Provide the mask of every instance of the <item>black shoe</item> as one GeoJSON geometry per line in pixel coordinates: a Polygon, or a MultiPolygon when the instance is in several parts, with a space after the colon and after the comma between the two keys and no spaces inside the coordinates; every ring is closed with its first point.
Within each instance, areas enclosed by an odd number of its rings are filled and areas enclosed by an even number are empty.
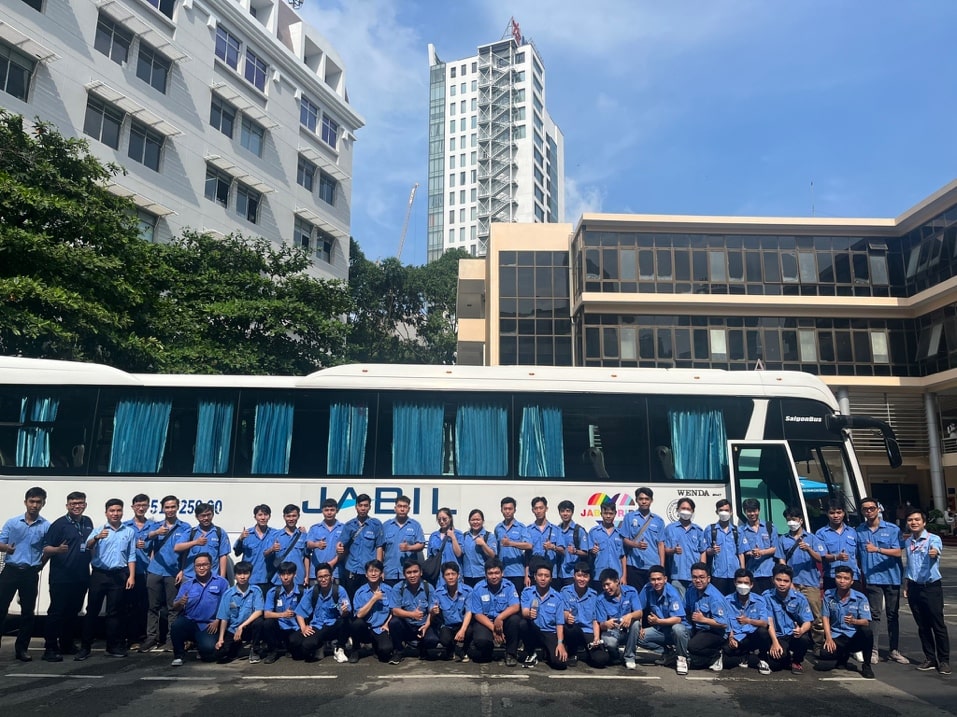
{"type": "Polygon", "coordinates": [[[861,667],[861,676],[865,678],[872,679],[875,677],[874,673],[870,664],[865,663],[861,667]]]}
{"type": "Polygon", "coordinates": [[[402,664],[401,663],[403,659],[402,655],[398,651],[394,651],[391,655],[389,660],[389,664],[394,665],[402,664]]]}
{"type": "Polygon", "coordinates": [[[126,650],[119,648],[109,649],[105,652],[105,656],[111,658],[115,658],[120,659],[128,657],[128,653],[126,650]]]}
{"type": "Polygon", "coordinates": [[[575,667],[578,663],[578,659],[577,655],[572,655],[568,657],[566,665],[569,667],[575,667]]]}
{"type": "Polygon", "coordinates": [[[273,664],[281,657],[277,653],[271,652],[267,654],[263,660],[264,664],[273,664]]]}
{"type": "Polygon", "coordinates": [[[79,650],[74,643],[60,644],[60,653],[63,655],[74,655],[78,654],[79,650]]]}
{"type": "Polygon", "coordinates": [[[157,645],[157,640],[153,638],[149,638],[143,642],[138,649],[138,653],[147,653],[151,651],[151,649],[157,645]]]}
{"type": "Polygon", "coordinates": [[[518,661],[516,656],[512,654],[507,654],[505,660],[505,666],[509,667],[513,667],[517,665],[518,661]]]}
{"type": "Polygon", "coordinates": [[[62,662],[63,660],[62,655],[54,650],[45,650],[43,654],[41,660],[49,662],[62,662]]]}
{"type": "Polygon", "coordinates": [[[307,663],[315,663],[320,661],[320,659],[316,652],[312,652],[305,655],[304,660],[307,663]]]}
{"type": "Polygon", "coordinates": [[[359,649],[356,647],[351,650],[348,654],[348,662],[351,664],[355,664],[359,662],[360,657],[359,653],[359,649]]]}
{"type": "Polygon", "coordinates": [[[952,674],[950,666],[948,662],[940,662],[938,666],[938,670],[940,674],[944,675],[948,675],[952,674]]]}
{"type": "Polygon", "coordinates": [[[22,662],[31,662],[32,658],[29,653],[26,649],[17,649],[15,652],[15,658],[22,662]]]}
{"type": "Polygon", "coordinates": [[[935,670],[937,666],[936,662],[932,660],[926,660],[916,667],[917,670],[922,671],[928,671],[935,670]]]}
{"type": "Polygon", "coordinates": [[[79,649],[74,656],[74,661],[84,661],[89,658],[91,654],[91,649],[84,647],[79,649]]]}

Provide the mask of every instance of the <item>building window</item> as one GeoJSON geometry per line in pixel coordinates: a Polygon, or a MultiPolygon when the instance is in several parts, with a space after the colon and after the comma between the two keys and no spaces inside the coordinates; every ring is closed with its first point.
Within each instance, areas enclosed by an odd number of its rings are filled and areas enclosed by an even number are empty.
{"type": "Polygon", "coordinates": [[[300,124],[315,133],[317,131],[320,108],[303,95],[300,100],[300,124]]]}
{"type": "MultiPolygon", "coordinates": [[[[454,84],[450,86],[449,91],[449,95],[451,96],[455,96],[456,94],[456,87],[454,84]]],[[[454,104],[453,102],[453,106],[454,108],[454,104]]]]}
{"type": "Polygon", "coordinates": [[[132,159],[143,164],[154,171],[159,171],[160,158],[164,140],[164,136],[150,129],[145,125],[133,119],[131,125],[128,152],[128,156],[132,159]]]}
{"type": "Polygon", "coordinates": [[[172,19],[175,5],[175,0],[145,0],[168,18],[172,19]]]}
{"type": "Polygon", "coordinates": [[[132,34],[110,19],[100,16],[97,23],[94,44],[94,48],[118,64],[123,64],[128,61],[129,51],[132,40],[132,34]]]}
{"type": "Polygon", "coordinates": [[[160,92],[166,94],[168,76],[171,68],[171,61],[141,41],[138,54],[137,69],[136,73],[139,78],[160,92]]]}
{"type": "Polygon", "coordinates": [[[526,137],[526,127],[524,124],[515,126],[513,130],[513,139],[522,139],[526,137]]]}
{"type": "Polygon", "coordinates": [[[316,165],[311,162],[300,155],[298,160],[297,177],[297,183],[309,191],[313,190],[316,165]]]}
{"type": "Polygon", "coordinates": [[[337,187],[337,181],[332,177],[324,172],[320,172],[319,191],[319,199],[334,207],[337,187]]]}
{"type": "Polygon", "coordinates": [[[229,138],[233,138],[234,127],[237,111],[235,107],[218,97],[214,95],[211,100],[210,121],[210,125],[221,132],[229,138]]]}
{"type": "Polygon", "coordinates": [[[806,363],[817,363],[817,351],[815,330],[799,330],[799,349],[800,361],[806,363]]]}
{"type": "Polygon", "coordinates": [[[229,175],[213,167],[207,165],[204,196],[208,199],[217,202],[226,208],[228,205],[229,191],[232,179],[229,175]]]}
{"type": "Polygon", "coordinates": [[[869,333],[872,358],[873,363],[890,363],[888,344],[888,337],[886,331],[873,331],[869,333]]]}
{"type": "Polygon", "coordinates": [[[935,323],[922,328],[919,338],[917,353],[917,359],[921,360],[935,357],[939,351],[940,342],[943,326],[941,323],[935,323]]]}
{"type": "Polygon", "coordinates": [[[247,47],[246,52],[245,72],[244,75],[245,79],[262,92],[265,90],[266,75],[268,67],[267,63],[256,55],[252,50],[247,47]]]}
{"type": "Polygon", "coordinates": [[[223,62],[233,69],[238,70],[239,59],[241,44],[239,39],[221,26],[217,26],[216,34],[215,55],[220,58],[223,62]]]}
{"type": "Polygon", "coordinates": [[[456,75],[457,69],[455,66],[451,66],[450,69],[450,78],[456,78],[456,75]]]}
{"type": "Polygon", "coordinates": [[[138,233],[141,240],[149,242],[153,242],[155,237],[155,231],[158,219],[157,216],[143,209],[138,209],[136,215],[138,227],[138,233]]]}
{"type": "Polygon", "coordinates": [[[322,140],[335,150],[337,148],[337,144],[339,129],[338,123],[326,114],[324,113],[322,123],[322,140]]]}
{"type": "Polygon", "coordinates": [[[94,97],[88,97],[84,126],[84,133],[115,149],[119,147],[120,130],[124,115],[120,110],[94,97]]]}
{"type": "Polygon", "coordinates": [[[32,8],[38,11],[42,12],[42,4],[43,0],[23,0],[23,2],[32,8]]]}
{"type": "Polygon", "coordinates": [[[23,101],[27,100],[32,75],[36,65],[35,61],[14,49],[0,43],[0,89],[18,99],[23,101]]]}
{"type": "Polygon", "coordinates": [[[332,256],[335,239],[333,236],[321,230],[317,229],[316,244],[316,257],[327,263],[332,263],[332,256]]]}
{"type": "Polygon", "coordinates": [[[249,118],[244,116],[241,125],[241,145],[258,157],[261,157],[263,148],[265,131],[263,127],[249,118]]]}
{"type": "Polygon", "coordinates": [[[514,64],[523,64],[525,61],[525,52],[520,52],[515,54],[514,59],[514,64]]]}
{"type": "Polygon", "coordinates": [[[258,222],[258,215],[262,194],[257,191],[240,182],[238,183],[236,207],[237,213],[248,221],[254,224],[258,222]]]}
{"type": "Polygon", "coordinates": [[[312,239],[315,228],[311,223],[297,216],[294,225],[294,235],[293,242],[295,246],[304,250],[309,254],[312,243],[312,239]]]}

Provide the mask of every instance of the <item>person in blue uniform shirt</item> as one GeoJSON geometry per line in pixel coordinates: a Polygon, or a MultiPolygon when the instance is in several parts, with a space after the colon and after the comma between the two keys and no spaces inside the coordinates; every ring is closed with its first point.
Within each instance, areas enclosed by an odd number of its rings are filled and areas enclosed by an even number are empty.
{"type": "Polygon", "coordinates": [[[852,588],[854,574],[850,565],[838,565],[834,571],[835,587],[826,591],[824,595],[824,613],[823,617],[825,640],[814,670],[827,671],[846,664],[849,656],[857,651],[861,652],[864,660],[861,669],[861,675],[866,678],[874,678],[871,662],[873,646],[873,633],[870,626],[871,620],[870,606],[866,596],[852,588]]]}
{"type": "Polygon", "coordinates": [[[486,561],[497,556],[498,544],[494,533],[485,529],[484,521],[485,517],[483,512],[479,509],[472,509],[469,514],[469,530],[463,534],[462,547],[462,581],[471,588],[485,579],[484,568],[486,561]]]}
{"type": "Polygon", "coordinates": [[[768,662],[773,672],[788,669],[794,674],[803,675],[803,662],[807,653],[813,646],[811,631],[813,616],[808,602],[803,594],[793,589],[792,583],[793,569],[787,565],[779,564],[774,567],[772,579],[775,587],[765,592],[764,597],[769,609],[772,625],[770,630],[771,646],[768,652],[768,662]]]}
{"type": "Polygon", "coordinates": [[[195,577],[184,579],[174,602],[179,614],[169,630],[173,649],[172,666],[183,666],[186,654],[185,645],[186,641],[192,641],[201,660],[205,662],[215,661],[217,654],[216,645],[219,633],[220,621],[218,617],[220,602],[229,589],[229,585],[225,578],[212,574],[213,557],[205,552],[194,556],[193,563],[195,577]]]}
{"type": "Polygon", "coordinates": [[[769,631],[770,622],[767,604],[762,596],[753,592],[753,577],[748,569],[742,568],[735,572],[735,591],[725,599],[726,615],[728,622],[728,634],[726,643],[723,649],[724,667],[734,667],[738,665],[757,668],[760,674],[768,675],[771,671],[766,659],[771,643],[769,631]]]}
{"type": "Polygon", "coordinates": [[[186,540],[174,544],[173,549],[179,555],[182,577],[189,578],[194,577],[192,559],[198,553],[205,552],[213,556],[214,560],[212,568],[213,574],[225,576],[228,557],[230,550],[229,538],[224,529],[213,524],[215,509],[214,504],[199,502],[194,509],[194,513],[197,523],[186,535],[186,540]]]}
{"type": "Polygon", "coordinates": [[[187,539],[191,528],[189,524],[177,518],[180,502],[176,496],[168,495],[161,500],[161,505],[164,515],[164,520],[154,524],[147,534],[148,544],[151,558],[147,568],[147,584],[149,604],[147,619],[147,637],[138,650],[143,653],[156,649],[161,651],[164,645],[160,640],[161,621],[162,615],[166,614],[169,628],[174,624],[178,615],[175,599],[182,579],[179,556],[174,549],[175,545],[187,539]]]}
{"type": "Polygon", "coordinates": [[[575,505],[569,500],[563,500],[557,505],[561,521],[558,527],[561,532],[561,540],[565,548],[563,557],[559,559],[555,579],[553,579],[553,585],[560,589],[574,584],[575,566],[579,561],[589,561],[589,549],[588,530],[573,520],[575,505]]]}
{"type": "MultiPolygon", "coordinates": [[[[261,634],[266,646],[267,653],[263,660],[264,664],[273,664],[287,652],[291,652],[296,645],[292,635],[300,630],[295,611],[304,593],[297,575],[298,568],[294,562],[284,562],[279,567],[280,585],[271,587],[264,598],[263,626],[261,634]]],[[[302,654],[293,654],[294,658],[302,660],[302,654]]]]}
{"type": "Polygon", "coordinates": [[[505,665],[512,668],[518,664],[517,655],[519,641],[520,609],[520,600],[512,581],[505,579],[502,561],[497,558],[493,558],[486,562],[485,572],[486,578],[475,586],[467,602],[474,626],[471,658],[478,662],[488,662],[492,660],[495,646],[504,646],[506,651],[505,665]]]}
{"type": "Polygon", "coordinates": [[[217,661],[222,665],[235,660],[244,641],[250,643],[249,662],[253,664],[260,662],[260,656],[254,651],[262,629],[264,604],[262,592],[258,586],[249,584],[253,566],[245,561],[239,561],[234,567],[235,584],[226,591],[220,600],[217,616],[219,623],[218,639],[215,645],[217,661]]]}
{"type": "Polygon", "coordinates": [[[627,583],[637,590],[641,590],[648,581],[648,571],[651,566],[661,563],[658,546],[666,524],[661,517],[651,512],[654,493],[652,489],[647,487],[639,487],[635,493],[638,508],[626,515],[619,527],[622,536],[626,554],[627,570],[627,583]]]}
{"type": "Polygon", "coordinates": [[[586,660],[592,667],[602,668],[608,665],[610,655],[602,646],[600,638],[600,629],[596,614],[598,594],[590,585],[592,576],[592,565],[584,559],[575,564],[573,583],[562,588],[561,594],[565,602],[565,641],[568,654],[568,666],[574,666],[578,660],[578,654],[583,652],[586,660]]]}
{"type": "Polygon", "coordinates": [[[435,589],[422,577],[422,565],[414,558],[408,558],[403,568],[404,579],[391,589],[394,600],[390,625],[394,649],[400,651],[406,646],[417,650],[420,659],[428,659],[438,644],[439,640],[437,630],[433,624],[433,608],[435,604],[435,589]]]}
{"type": "Polygon", "coordinates": [[[90,578],[90,554],[87,548],[87,542],[93,530],[92,520],[84,514],[87,503],[85,492],[74,491],[67,495],[67,514],[52,522],[46,534],[43,555],[50,563],[50,601],[46,623],[44,660],[56,662],[61,654],[76,654],[78,650],[73,641],[90,578]]]}
{"type": "Polygon", "coordinates": [[[812,637],[817,644],[823,643],[822,602],[820,587],[820,573],[818,567],[822,553],[827,551],[822,541],[805,529],[802,511],[799,507],[789,507],[783,512],[788,532],[780,534],[775,558],[779,563],[790,565],[794,569],[793,582],[793,589],[803,594],[808,601],[814,618],[812,625],[812,637]]]}
{"type": "Polygon", "coordinates": [[[462,533],[454,527],[452,510],[444,506],[438,510],[436,514],[437,530],[431,533],[428,543],[428,553],[430,557],[441,551],[443,563],[452,561],[461,563],[462,558],[464,537],[462,533]]]}
{"type": "Polygon", "coordinates": [[[412,500],[407,496],[402,495],[395,500],[394,517],[383,523],[383,562],[385,569],[384,581],[389,585],[394,585],[402,579],[402,564],[404,560],[419,556],[425,545],[424,531],[420,523],[409,515],[412,500]]]}
{"type": "Polygon", "coordinates": [[[778,537],[774,525],[760,520],[760,504],[755,498],[748,498],[741,505],[746,518],[745,524],[739,527],[740,547],[745,566],[754,576],[754,590],[762,594],[772,588],[772,572],[775,562],[774,556],[777,548],[778,537]]]}
{"type": "Polygon", "coordinates": [[[149,608],[149,601],[147,585],[147,570],[150,560],[148,534],[156,524],[146,516],[150,508],[150,499],[148,495],[141,493],[134,495],[130,503],[133,517],[123,523],[134,531],[136,552],[135,582],[133,588],[124,592],[124,628],[128,649],[137,650],[146,638],[147,616],[149,608]]]}
{"type": "Polygon", "coordinates": [[[545,497],[539,496],[532,499],[531,508],[535,519],[528,527],[529,541],[532,545],[528,556],[530,577],[534,577],[534,568],[541,564],[548,565],[554,574],[556,568],[564,559],[565,547],[561,530],[547,519],[548,504],[545,497]]]}
{"type": "Polygon", "coordinates": [[[917,626],[924,659],[917,669],[923,671],[937,669],[939,673],[946,675],[952,674],[949,662],[949,635],[945,621],[940,560],[943,549],[941,537],[930,533],[926,529],[926,514],[918,508],[909,508],[905,518],[909,533],[904,545],[907,561],[905,589],[905,596],[917,626]]]}
{"type": "Polygon", "coordinates": [[[611,662],[616,662],[620,647],[624,647],[623,659],[626,669],[635,669],[635,645],[631,635],[631,628],[635,621],[640,619],[641,614],[638,593],[634,588],[622,583],[619,575],[614,568],[606,568],[599,575],[598,582],[603,586],[596,602],[595,617],[600,629],[600,638],[605,648],[609,653],[611,662]]]}
{"type": "MultiPolygon", "coordinates": [[[[880,623],[882,616],[886,617],[889,645],[888,660],[902,664],[909,664],[909,660],[899,652],[900,634],[899,617],[900,591],[902,576],[902,556],[900,531],[897,526],[882,519],[878,500],[865,496],[858,505],[865,520],[857,528],[857,556],[865,584],[865,592],[870,605],[872,623],[880,623]]],[[[878,663],[879,631],[873,627],[874,633],[874,646],[871,664],[878,663]]]]}
{"type": "Polygon", "coordinates": [[[299,631],[291,636],[294,654],[301,653],[306,662],[313,662],[319,659],[320,652],[327,641],[336,641],[337,645],[334,651],[334,660],[339,663],[346,663],[348,658],[344,650],[349,634],[349,621],[352,605],[345,590],[333,582],[331,565],[321,563],[315,566],[316,584],[304,593],[295,611],[299,627],[299,631]]]}
{"type": "Polygon", "coordinates": [[[259,586],[263,594],[270,588],[276,567],[273,559],[282,553],[279,531],[268,525],[271,515],[271,508],[264,503],[254,507],[253,512],[255,524],[252,528],[244,528],[235,542],[233,547],[234,555],[252,564],[251,583],[259,586]]]}
{"type": "Polygon", "coordinates": [[[26,663],[33,659],[29,654],[29,645],[35,619],[35,613],[39,584],[39,573],[43,564],[42,550],[50,523],[39,514],[45,504],[47,495],[45,490],[39,487],[32,487],[26,491],[24,500],[25,512],[7,520],[0,531],[0,552],[5,553],[5,565],[0,574],[0,635],[2,635],[6,617],[14,595],[18,596],[21,612],[20,626],[15,645],[15,658],[26,663]]]}
{"type": "Polygon", "coordinates": [[[382,562],[384,555],[384,538],[382,524],[378,519],[368,516],[371,509],[371,496],[361,493],[355,500],[356,516],[345,524],[340,534],[340,540],[337,545],[337,553],[344,562],[345,572],[343,578],[343,585],[351,598],[365,581],[365,567],[371,559],[382,562]]]}
{"type": "Polygon", "coordinates": [[[81,647],[74,659],[81,662],[89,657],[96,632],[97,622],[105,600],[106,656],[124,659],[127,655],[125,643],[121,628],[121,611],[125,591],[134,588],[136,576],[135,531],[123,523],[124,502],[118,498],[108,499],[105,505],[106,524],[93,532],[86,545],[91,557],[92,572],[81,647]]]}
{"type": "Polygon", "coordinates": [[[458,662],[469,662],[466,650],[470,644],[472,635],[471,616],[467,608],[467,600],[473,589],[460,580],[460,565],[454,561],[448,561],[441,566],[443,579],[441,585],[436,588],[434,604],[432,608],[433,620],[437,620],[439,625],[439,643],[444,649],[443,658],[447,660],[454,659],[458,662]]]}
{"type": "Polygon", "coordinates": [[[732,515],[732,506],[728,499],[720,499],[716,504],[717,522],[705,527],[703,534],[703,540],[699,548],[703,552],[711,566],[711,585],[718,589],[723,595],[729,595],[734,589],[734,575],[736,570],[744,567],[744,560],[739,547],[740,541],[738,528],[731,523],[732,515]]]}
{"type": "Polygon", "coordinates": [[[827,511],[829,523],[818,530],[815,535],[824,546],[825,550],[821,555],[822,563],[824,570],[824,589],[828,590],[836,587],[835,572],[837,567],[844,566],[851,568],[854,581],[854,589],[861,592],[863,588],[860,582],[860,572],[857,560],[857,532],[845,523],[846,514],[842,502],[838,500],[833,500],[829,502],[827,511]]]}
{"type": "Polygon", "coordinates": [[[685,592],[685,613],[691,625],[691,634],[688,644],[688,661],[690,669],[700,669],[706,667],[716,672],[721,672],[723,668],[723,649],[729,624],[727,614],[726,597],[710,583],[709,566],[703,562],[697,562],[691,566],[691,587],[685,592]]]}
{"type": "Polygon", "coordinates": [[[383,582],[383,564],[379,559],[369,560],[365,567],[365,584],[358,588],[353,598],[354,616],[350,626],[350,632],[353,642],[352,650],[347,656],[350,663],[357,663],[360,657],[360,644],[370,642],[380,662],[401,663],[401,654],[393,649],[393,643],[390,628],[394,600],[391,588],[383,582]]]}
{"type": "Polygon", "coordinates": [[[515,499],[509,496],[500,500],[500,508],[503,519],[495,528],[494,533],[498,546],[497,558],[502,562],[504,579],[512,583],[517,596],[530,583],[527,571],[526,551],[531,549],[531,543],[527,528],[515,519],[516,503],[515,499]]]}
{"type": "Polygon", "coordinates": [[[337,519],[338,509],[338,503],[332,498],[323,500],[322,508],[323,520],[311,526],[306,536],[307,556],[304,567],[305,573],[300,578],[304,585],[309,585],[311,566],[321,563],[327,563],[333,568],[333,578],[342,581],[344,561],[340,561],[340,557],[337,551],[337,546],[340,541],[340,536],[344,525],[337,519]]]}
{"type": "MultiPolygon", "coordinates": [[[[607,499],[600,505],[601,522],[590,530],[588,536],[590,547],[589,553],[593,564],[594,573],[600,575],[606,570],[614,570],[622,581],[626,581],[627,563],[626,565],[623,537],[614,523],[617,513],[617,505],[612,501],[607,499]]],[[[602,586],[600,582],[593,585],[597,592],[602,586]]]]}
{"type": "Polygon", "coordinates": [[[278,541],[281,548],[271,557],[271,568],[273,575],[270,583],[274,586],[281,584],[278,572],[278,566],[284,562],[294,562],[297,566],[297,574],[306,570],[307,555],[308,551],[307,542],[307,529],[303,526],[299,526],[300,510],[298,505],[288,503],[283,509],[284,527],[278,531],[278,541]]]}
{"type": "Polygon", "coordinates": [[[666,646],[674,646],[676,673],[685,676],[688,672],[688,644],[690,636],[690,629],[685,613],[684,599],[673,586],[668,583],[665,568],[659,565],[649,568],[649,581],[639,594],[639,609],[642,616],[630,627],[635,637],[629,636],[629,642],[659,654],[662,658],[655,664],[667,665],[669,661],[665,653],[666,646]]]}
{"type": "Polygon", "coordinates": [[[668,577],[673,586],[677,588],[682,595],[691,584],[691,566],[697,562],[707,562],[700,548],[705,539],[704,532],[701,527],[693,523],[695,504],[691,498],[683,497],[677,503],[678,520],[666,526],[659,544],[659,553],[660,563],[668,568],[668,577]]]}
{"type": "Polygon", "coordinates": [[[566,606],[563,597],[551,585],[552,567],[542,561],[535,567],[534,580],[535,584],[525,589],[521,596],[521,614],[523,619],[520,623],[520,633],[526,655],[523,667],[532,668],[538,663],[538,650],[542,651],[549,666],[558,670],[563,670],[567,667],[568,653],[564,643],[565,617],[566,606]]]}

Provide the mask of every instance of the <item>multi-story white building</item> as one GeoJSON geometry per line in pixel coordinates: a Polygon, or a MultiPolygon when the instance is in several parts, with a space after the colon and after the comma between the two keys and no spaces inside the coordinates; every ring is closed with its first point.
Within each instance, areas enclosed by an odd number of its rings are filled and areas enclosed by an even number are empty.
{"type": "Polygon", "coordinates": [[[475,256],[485,256],[492,222],[559,222],[564,216],[564,139],[561,131],[549,115],[545,102],[545,66],[534,45],[522,36],[517,23],[512,19],[504,38],[496,42],[480,46],[475,56],[448,62],[440,61],[433,44],[428,46],[430,67],[428,261],[434,261],[451,248],[465,249],[475,256]]]}
{"type": "Polygon", "coordinates": [[[293,243],[308,249],[316,276],[347,279],[348,271],[354,133],[364,122],[347,101],[344,65],[332,45],[282,0],[6,0],[0,4],[0,105],[11,112],[53,123],[65,135],[85,138],[96,157],[124,166],[128,173],[114,178],[113,190],[131,197],[138,208],[143,237],[163,242],[189,228],[224,235],[231,232],[262,236],[276,244],[293,243]]]}

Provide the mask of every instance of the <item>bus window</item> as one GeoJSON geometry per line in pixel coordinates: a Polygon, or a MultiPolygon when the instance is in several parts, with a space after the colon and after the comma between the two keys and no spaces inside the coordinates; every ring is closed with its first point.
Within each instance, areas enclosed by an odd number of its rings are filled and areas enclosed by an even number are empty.
{"type": "Polygon", "coordinates": [[[802,506],[803,502],[799,493],[793,464],[785,442],[741,442],[731,441],[731,455],[736,513],[743,519],[742,502],[750,498],[758,499],[764,521],[781,523],[784,510],[790,506],[802,506]]]}
{"type": "Polygon", "coordinates": [[[294,421],[294,396],[284,391],[260,392],[243,392],[238,419],[234,474],[240,475],[276,475],[283,476],[289,474],[294,421]]]}
{"type": "Polygon", "coordinates": [[[96,396],[96,389],[28,388],[8,387],[0,390],[0,463],[9,473],[36,473],[53,472],[75,474],[86,473],[87,459],[88,426],[96,396]]]}
{"type": "Polygon", "coordinates": [[[838,500],[843,503],[848,524],[855,526],[862,520],[856,505],[860,498],[855,489],[852,474],[840,445],[825,445],[809,446],[796,441],[791,442],[796,464],[801,480],[801,486],[808,509],[808,527],[812,532],[827,524],[827,507],[830,500],[838,500]]]}

